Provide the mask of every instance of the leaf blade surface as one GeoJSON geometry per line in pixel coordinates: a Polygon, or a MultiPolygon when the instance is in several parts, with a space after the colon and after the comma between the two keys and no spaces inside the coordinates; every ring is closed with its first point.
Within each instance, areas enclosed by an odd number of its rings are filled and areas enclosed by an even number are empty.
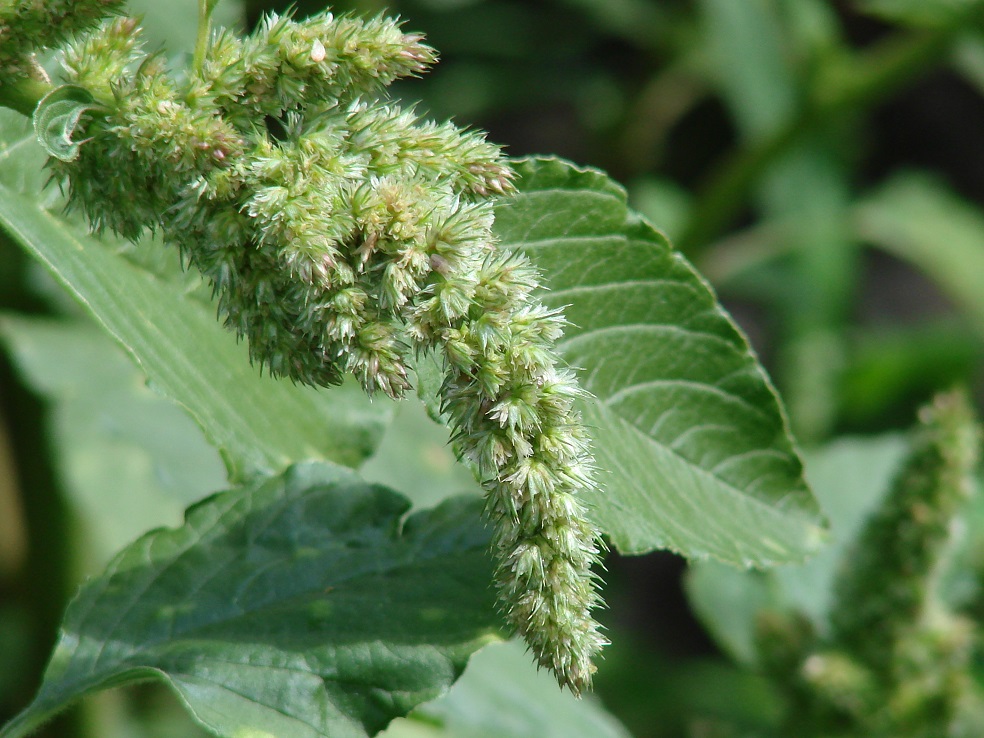
{"type": "Polygon", "coordinates": [[[639,553],[666,547],[690,556],[711,557],[739,565],[763,565],[800,559],[818,546],[822,537],[819,510],[803,478],[801,462],[776,393],[743,335],[718,303],[713,291],[663,236],[627,209],[624,191],[598,171],[577,168],[557,159],[519,161],[519,195],[503,202],[497,210],[496,231],[505,247],[525,250],[545,275],[544,302],[562,308],[572,324],[559,346],[567,362],[580,369],[581,382],[594,398],[583,406],[584,418],[594,437],[603,491],[588,498],[594,517],[622,553],[639,553]]]}
{"type": "Polygon", "coordinates": [[[440,696],[461,673],[471,653],[495,638],[499,622],[487,582],[491,576],[487,533],[480,521],[480,500],[462,497],[404,519],[410,502],[385,488],[370,486],[340,467],[310,463],[291,467],[284,475],[212,497],[190,508],[181,528],[153,530],[120,553],[100,576],[87,583],[69,607],[54,655],[38,697],[18,721],[49,714],[75,698],[106,687],[152,678],[168,682],[204,726],[231,738],[254,731],[304,738],[371,735],[421,702],[440,696]]]}

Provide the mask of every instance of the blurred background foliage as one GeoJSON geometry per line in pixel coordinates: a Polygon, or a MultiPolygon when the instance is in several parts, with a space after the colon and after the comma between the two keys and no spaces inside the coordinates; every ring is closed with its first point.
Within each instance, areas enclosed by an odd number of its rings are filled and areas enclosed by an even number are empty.
{"type": "MultiPolygon", "coordinates": [[[[394,92],[430,116],[484,129],[513,156],[548,152],[601,168],[626,185],[634,206],[667,234],[709,279],[752,340],[786,401],[793,427],[807,454],[807,470],[832,521],[840,547],[883,489],[900,455],[899,435],[934,391],[961,382],[981,401],[984,327],[984,2],[961,0],[339,0],[335,12],[397,13],[441,52],[441,64],[423,79],[403,82],[394,92]]],[[[81,577],[97,569],[116,548],[153,525],[175,524],[187,502],[222,486],[221,467],[186,416],[159,400],[109,341],[91,328],[19,251],[0,239],[0,722],[28,700],[38,682],[66,600],[81,577]]],[[[683,562],[669,553],[609,560],[606,621],[613,642],[596,680],[600,698],[637,738],[769,735],[781,708],[767,682],[728,659],[749,648],[747,622],[771,585],[762,577],[737,582],[704,567],[685,580],[683,562]]],[[[103,695],[48,727],[47,735],[153,738],[200,735],[165,692],[150,689],[103,695]]],[[[451,463],[439,431],[430,434],[415,410],[401,408],[392,434],[366,471],[374,479],[418,487],[417,501],[469,482],[451,463]]],[[[145,0],[130,4],[145,15],[152,42],[180,51],[193,43],[196,0],[157,4],[145,0]]],[[[976,575],[983,559],[981,511],[970,511],[968,537],[952,587],[967,612],[984,613],[976,575]]],[[[771,577],[805,611],[826,597],[823,576],[795,570],[771,577]]],[[[220,20],[249,27],[267,10],[286,11],[288,2],[223,0],[220,20]]],[[[322,1],[292,2],[298,16],[321,9],[322,1]]],[[[448,735],[485,735],[465,727],[448,735]]]]}

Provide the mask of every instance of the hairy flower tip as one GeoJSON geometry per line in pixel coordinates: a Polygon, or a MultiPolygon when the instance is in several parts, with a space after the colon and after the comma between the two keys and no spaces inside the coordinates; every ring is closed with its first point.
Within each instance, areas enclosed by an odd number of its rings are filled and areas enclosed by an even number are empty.
{"type": "Polygon", "coordinates": [[[50,0],[44,3],[33,0],[11,0],[0,4],[0,79],[29,73],[31,68],[30,57],[33,52],[59,46],[76,34],[92,29],[104,19],[122,11],[126,0],[50,0]]]}
{"type": "MultiPolygon", "coordinates": [[[[237,48],[227,43],[223,46],[225,67],[240,69],[241,103],[268,116],[280,117],[285,111],[305,109],[313,103],[330,104],[343,100],[349,102],[374,94],[398,78],[418,75],[436,60],[436,53],[422,42],[422,35],[403,33],[399,21],[381,15],[368,19],[344,15],[338,16],[326,11],[297,22],[289,15],[268,14],[261,22],[256,33],[237,48]]],[[[209,67],[205,72],[209,79],[216,80],[221,71],[219,67],[209,67]]],[[[231,103],[234,99],[229,84],[225,86],[225,96],[231,103]]]]}
{"type": "Polygon", "coordinates": [[[540,666],[551,669],[560,684],[577,695],[590,687],[594,659],[607,642],[591,613],[601,602],[592,568],[600,559],[600,534],[588,518],[578,495],[593,488],[591,450],[574,401],[584,394],[571,371],[560,367],[553,346],[564,325],[563,315],[540,304],[533,294],[538,285],[538,274],[524,255],[484,248],[466,262],[470,275],[467,309],[456,317],[439,311],[442,281],[456,282],[458,263],[448,260],[429,298],[419,306],[429,312],[418,320],[439,337],[437,344],[444,349],[446,375],[440,391],[444,413],[448,414],[454,431],[452,441],[458,456],[475,467],[486,491],[486,516],[494,523],[493,544],[499,600],[510,626],[525,639],[540,666]]]}
{"type": "Polygon", "coordinates": [[[494,541],[498,560],[496,582],[508,622],[526,641],[540,666],[551,669],[560,684],[576,695],[590,688],[591,678],[596,669],[593,660],[608,642],[590,612],[601,603],[591,565],[599,559],[597,533],[585,516],[583,508],[572,494],[555,489],[548,491],[542,471],[523,479],[525,490],[518,501],[513,480],[492,495],[499,495],[497,510],[490,513],[498,525],[494,541]],[[538,485],[539,503],[524,498],[538,485]]]}
{"type": "Polygon", "coordinates": [[[86,88],[98,99],[107,104],[114,102],[113,88],[124,78],[127,68],[141,58],[140,39],[140,30],[135,19],[128,17],[121,17],[104,23],[95,31],[72,40],[64,48],[60,59],[61,65],[70,81],[86,88]]]}

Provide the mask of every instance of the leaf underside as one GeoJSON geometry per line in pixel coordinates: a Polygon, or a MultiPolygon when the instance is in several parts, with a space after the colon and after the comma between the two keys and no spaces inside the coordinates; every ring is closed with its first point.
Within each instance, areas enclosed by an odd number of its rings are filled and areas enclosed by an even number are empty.
{"type": "Polygon", "coordinates": [[[581,409],[593,433],[601,490],[588,498],[593,516],[620,552],[636,554],[665,547],[693,557],[711,557],[738,565],[764,565],[799,560],[818,547],[823,538],[820,511],[802,476],[802,466],[775,391],[746,340],[719,304],[710,287],[662,235],[627,208],[625,192],[602,173],[549,158],[517,161],[519,195],[503,202],[497,210],[496,233],[505,247],[524,250],[543,272],[547,291],[540,295],[549,306],[563,307],[571,325],[559,346],[566,360],[578,369],[582,384],[593,396],[581,409]]]}

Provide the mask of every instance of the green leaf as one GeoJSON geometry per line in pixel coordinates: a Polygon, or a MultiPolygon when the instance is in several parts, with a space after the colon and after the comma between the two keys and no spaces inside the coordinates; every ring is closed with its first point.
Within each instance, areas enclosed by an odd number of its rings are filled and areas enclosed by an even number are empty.
{"type": "MultiPolygon", "coordinates": [[[[145,37],[147,48],[164,48],[171,57],[193,52],[196,41],[199,5],[200,0],[170,0],[164,3],[157,0],[129,0],[126,11],[132,16],[141,18],[142,35],[145,37]]],[[[211,15],[212,27],[241,27],[245,25],[244,21],[246,12],[242,0],[209,0],[213,6],[217,5],[211,15]]]]}
{"type": "MultiPolygon", "coordinates": [[[[216,322],[214,308],[187,294],[183,284],[159,279],[123,257],[111,242],[86,235],[78,223],[47,210],[35,189],[40,156],[38,145],[24,136],[7,139],[0,155],[0,228],[39,260],[105,329],[117,340],[144,371],[153,387],[186,409],[220,451],[233,482],[279,470],[296,460],[325,459],[351,466],[361,463],[376,448],[393,409],[386,403],[371,403],[354,383],[325,392],[264,378],[249,363],[246,348],[216,322]]],[[[0,132],[16,131],[16,125],[8,129],[0,117],[0,132]]]]}
{"type": "Polygon", "coordinates": [[[754,640],[756,615],[763,608],[793,610],[807,615],[822,633],[826,631],[834,578],[847,552],[861,530],[867,516],[873,511],[887,491],[891,479],[907,449],[902,436],[890,435],[872,439],[842,439],[809,456],[806,467],[810,481],[831,524],[830,544],[805,564],[778,567],[768,572],[742,572],[710,562],[695,562],[688,575],[687,592],[695,612],[722,647],[740,661],[753,662],[755,658],[754,640]]]}
{"type": "Polygon", "coordinates": [[[155,678],[171,686],[200,723],[223,737],[288,736],[292,738],[352,738],[373,735],[394,718],[443,693],[461,673],[471,653],[495,638],[499,621],[488,585],[491,575],[487,534],[480,521],[481,501],[462,497],[404,519],[410,502],[385,488],[370,486],[339,467],[307,464],[291,467],[283,476],[214,496],[190,509],[181,528],[152,531],[121,552],[100,576],[87,583],[70,605],[39,695],[0,735],[6,738],[20,736],[74,699],[106,687],[155,678]]]}
{"type": "Polygon", "coordinates": [[[629,738],[628,732],[591,694],[580,700],[557,688],[556,681],[547,672],[536,670],[523,643],[511,641],[506,643],[489,645],[473,656],[465,672],[448,694],[438,700],[420,706],[409,718],[395,721],[379,738],[629,738]]]}
{"type": "Polygon", "coordinates": [[[935,28],[948,26],[965,19],[968,12],[982,5],[980,0],[858,0],[857,5],[862,12],[874,15],[884,20],[922,28],[935,28]]]}
{"type": "Polygon", "coordinates": [[[92,552],[99,568],[117,551],[151,528],[180,521],[183,508],[225,484],[225,474],[220,458],[187,414],[146,387],[141,373],[105,333],[87,322],[0,315],[0,337],[7,346],[13,363],[28,384],[48,401],[58,472],[86,528],[86,552],[92,552]]]}
{"type": "Polygon", "coordinates": [[[596,398],[582,407],[586,423],[593,433],[602,492],[588,497],[594,518],[620,551],[633,554],[666,547],[689,556],[710,556],[739,565],[762,565],[799,559],[817,548],[822,538],[819,510],[802,476],[802,467],[773,387],[740,332],[718,303],[709,286],[658,232],[627,209],[624,191],[598,171],[579,169],[557,159],[518,161],[520,195],[503,201],[497,212],[496,231],[505,246],[525,250],[544,273],[548,290],[543,296],[548,305],[563,307],[573,326],[559,345],[566,359],[580,370],[582,383],[596,398]]]}
{"type": "Polygon", "coordinates": [[[701,11],[707,60],[740,129],[749,138],[759,138],[775,130],[792,116],[796,109],[797,97],[795,82],[783,45],[788,32],[780,25],[778,11],[773,3],[759,2],[735,2],[731,0],[702,0],[698,4],[701,11]]]}
{"type": "Polygon", "coordinates": [[[447,427],[434,422],[428,415],[423,405],[417,402],[401,402],[395,418],[388,428],[376,452],[359,470],[360,475],[367,481],[393,487],[412,500],[416,507],[430,507],[452,495],[465,492],[480,496],[484,492],[473,476],[463,464],[458,462],[450,447],[447,427]]]}
{"type": "Polygon", "coordinates": [[[34,130],[41,145],[49,155],[66,162],[77,158],[79,149],[83,142],[75,142],[72,137],[83,113],[98,107],[92,95],[84,88],[74,85],[62,85],[49,92],[39,103],[35,110],[33,117],[34,130]]]}
{"type": "Polygon", "coordinates": [[[896,175],[876,191],[862,200],[857,209],[856,220],[861,237],[892,254],[917,266],[938,284],[971,318],[980,334],[984,336],[984,292],[981,288],[981,276],[984,272],[984,213],[977,207],[959,197],[945,183],[926,174],[909,172],[896,175]]]}

